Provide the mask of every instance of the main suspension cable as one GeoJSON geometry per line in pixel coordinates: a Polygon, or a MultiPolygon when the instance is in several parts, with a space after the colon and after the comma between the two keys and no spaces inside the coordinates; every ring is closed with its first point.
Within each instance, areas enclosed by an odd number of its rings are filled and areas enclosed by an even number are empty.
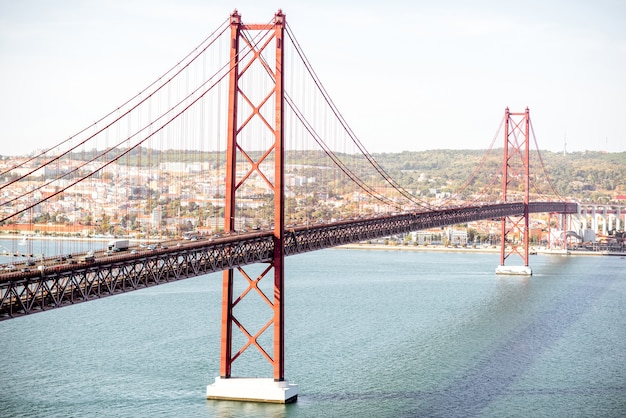
{"type": "MultiPolygon", "coordinates": [[[[228,19],[221,23],[219,27],[182,59],[168,70],[161,76],[151,83],[137,94],[92,124],[84,128],[70,137],[32,157],[31,157],[0,173],[0,177],[27,164],[45,155],[51,150],[61,146],[70,141],[77,136],[96,126],[127,105],[149,90],[188,59],[206,43],[210,40],[212,40],[203,48],[188,62],[159,86],[155,90],[134,106],[107,125],[81,142],[55,157],[46,163],[46,165],[58,160],[73,151],[93,138],[117,122],[146,101],[166,85],[190,65],[212,45],[226,30],[228,26],[224,26],[228,19]]],[[[25,178],[41,168],[37,167],[1,186],[0,190],[12,184],[25,178]]]]}

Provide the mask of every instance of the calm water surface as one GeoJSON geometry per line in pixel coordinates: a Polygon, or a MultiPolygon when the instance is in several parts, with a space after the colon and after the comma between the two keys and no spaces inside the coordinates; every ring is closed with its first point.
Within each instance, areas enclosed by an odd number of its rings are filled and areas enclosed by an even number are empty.
{"type": "MultiPolygon", "coordinates": [[[[46,416],[179,417],[345,417],[447,417],[466,416],[489,417],[569,417],[576,416],[621,417],[626,413],[626,259],[618,257],[532,256],[533,277],[502,277],[494,274],[499,259],[497,254],[381,251],[332,249],[286,258],[286,377],[300,386],[298,402],[289,406],[205,400],[205,388],[219,373],[221,275],[210,275],[21,318],[0,322],[0,386],[0,417],[46,416]]],[[[271,369],[253,348],[234,363],[232,375],[272,377],[271,369]]],[[[251,293],[249,305],[237,307],[236,316],[254,331],[270,318],[259,296],[251,293]]]]}

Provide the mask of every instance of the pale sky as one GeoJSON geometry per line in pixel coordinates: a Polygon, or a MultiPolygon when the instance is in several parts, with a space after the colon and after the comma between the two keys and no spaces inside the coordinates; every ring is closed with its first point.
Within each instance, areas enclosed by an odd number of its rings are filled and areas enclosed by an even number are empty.
{"type": "Polygon", "coordinates": [[[503,1],[361,0],[357,1],[191,0],[122,0],[92,1],[0,0],[0,155],[15,155],[54,145],[100,118],[163,74],[218,27],[237,8],[246,23],[267,23],[281,7],[291,28],[322,82],[359,139],[372,152],[395,152],[434,149],[487,149],[507,108],[520,113],[528,106],[540,150],[562,151],[566,140],[568,151],[626,152],[626,2],[620,0],[569,1],[559,0],[503,1]]]}

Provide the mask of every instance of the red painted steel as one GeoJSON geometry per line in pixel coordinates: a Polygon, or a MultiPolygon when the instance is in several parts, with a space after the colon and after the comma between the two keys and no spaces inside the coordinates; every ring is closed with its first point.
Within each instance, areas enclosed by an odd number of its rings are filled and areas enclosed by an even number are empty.
{"type": "MultiPolygon", "coordinates": [[[[507,189],[508,179],[508,165],[509,157],[508,153],[509,149],[508,142],[510,125],[509,122],[509,110],[508,106],[505,110],[504,133],[503,163],[502,174],[502,202],[507,204],[508,198],[507,189]]],[[[505,250],[506,246],[506,242],[505,238],[507,233],[506,225],[506,217],[502,217],[501,222],[501,228],[500,265],[504,265],[506,257],[505,250]]]]}
{"type": "Polygon", "coordinates": [[[513,254],[519,255],[523,260],[525,266],[529,266],[529,238],[530,234],[529,223],[530,181],[530,152],[529,148],[530,124],[529,110],[527,107],[524,113],[512,113],[507,106],[505,110],[504,149],[503,162],[502,197],[504,203],[509,202],[509,186],[513,180],[520,181],[523,186],[524,198],[524,212],[519,216],[510,216],[502,217],[501,226],[501,252],[500,265],[504,265],[507,258],[513,254]],[[524,240],[519,245],[519,238],[524,240]]]}
{"type": "MultiPolygon", "coordinates": [[[[236,9],[230,18],[231,34],[229,88],[228,123],[226,161],[226,176],[224,222],[224,232],[230,232],[234,230],[235,203],[236,189],[236,177],[237,121],[238,86],[239,72],[238,56],[239,52],[239,42],[241,26],[241,19],[236,9]]],[[[232,312],[233,288],[233,269],[223,270],[222,291],[222,305],[220,371],[220,376],[224,378],[230,377],[232,361],[232,325],[233,321],[232,312]]]]}
{"type": "Polygon", "coordinates": [[[283,104],[284,92],[283,61],[284,57],[283,38],[285,26],[285,15],[279,10],[275,17],[275,34],[276,53],[275,76],[275,143],[274,150],[275,154],[274,215],[274,239],[275,243],[273,264],[274,270],[274,380],[279,381],[284,380],[284,254],[284,213],[285,209],[284,194],[284,128],[283,119],[284,113],[283,104]]]}
{"type": "Polygon", "coordinates": [[[231,376],[233,362],[249,347],[255,347],[270,362],[274,369],[273,376],[276,381],[284,380],[284,193],[283,104],[284,100],[283,87],[283,39],[285,27],[285,16],[280,10],[275,14],[273,23],[268,25],[242,24],[240,15],[235,11],[231,16],[231,64],[229,88],[228,136],[226,170],[226,194],[224,228],[227,233],[235,231],[236,201],[236,192],[255,171],[265,181],[274,195],[274,206],[273,255],[267,269],[253,281],[242,268],[238,267],[239,274],[248,282],[248,287],[237,299],[233,301],[234,270],[230,269],[223,272],[222,299],[222,325],[220,367],[220,376],[226,378],[231,376]],[[233,307],[242,301],[247,294],[254,291],[272,308],[273,316],[256,334],[251,332],[233,316],[233,307]],[[259,118],[264,126],[271,130],[274,139],[258,161],[253,161],[238,139],[243,129],[253,118],[259,118]],[[251,99],[252,95],[243,91],[239,81],[241,76],[255,64],[261,65],[270,73],[275,87],[258,103],[252,103],[251,99]],[[257,285],[272,269],[274,278],[273,298],[266,296],[257,285]],[[273,97],[275,102],[275,118],[273,127],[258,110],[273,97]],[[268,353],[258,341],[258,337],[271,328],[273,328],[273,353],[268,353]],[[249,339],[237,352],[233,354],[233,324],[249,339]],[[238,181],[237,174],[237,154],[238,150],[250,165],[250,169],[238,181]],[[274,169],[273,178],[262,171],[261,162],[273,153],[274,169]],[[268,35],[264,42],[254,44],[249,41],[255,37],[244,37],[244,32],[257,31],[268,35]],[[241,98],[251,106],[250,114],[238,120],[238,102],[241,98]],[[275,66],[271,69],[271,64],[263,60],[263,51],[273,45],[275,48],[275,66]],[[241,62],[242,58],[240,43],[253,52],[245,63],[241,62]]]}

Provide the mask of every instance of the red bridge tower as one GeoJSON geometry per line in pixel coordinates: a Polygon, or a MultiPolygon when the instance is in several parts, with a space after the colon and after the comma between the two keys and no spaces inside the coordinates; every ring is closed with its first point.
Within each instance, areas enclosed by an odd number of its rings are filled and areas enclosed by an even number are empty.
{"type": "Polygon", "coordinates": [[[236,271],[246,282],[247,288],[238,296],[234,295],[235,271],[231,269],[224,271],[222,290],[222,322],[220,368],[220,375],[207,389],[207,398],[282,403],[294,402],[297,398],[297,386],[284,380],[284,207],[283,169],[284,165],[283,122],[283,76],[285,15],[280,10],[275,14],[273,22],[268,24],[243,24],[236,9],[230,19],[231,28],[227,160],[226,165],[226,192],[224,226],[225,233],[235,232],[236,192],[249,179],[254,176],[262,179],[274,196],[274,251],[272,259],[264,270],[256,279],[252,279],[240,266],[236,271]],[[231,377],[231,368],[234,361],[248,348],[256,348],[273,368],[273,378],[259,378],[231,377]],[[234,308],[247,296],[257,294],[270,307],[271,317],[257,332],[251,331],[234,314],[234,308]],[[233,351],[233,328],[240,330],[247,341],[237,352],[233,351]],[[250,86],[249,79],[263,76],[268,90],[260,94],[250,86]],[[261,334],[273,332],[273,349],[269,350],[261,345],[261,334]],[[259,286],[260,280],[273,278],[272,294],[266,295],[259,286]],[[236,169],[247,165],[248,171],[239,176],[236,169]],[[257,152],[265,146],[265,152],[257,152]]]}
{"type": "Polygon", "coordinates": [[[500,264],[496,269],[497,274],[531,275],[532,271],[529,265],[529,186],[530,182],[529,133],[530,120],[528,107],[524,113],[512,113],[507,106],[505,110],[504,123],[504,151],[502,189],[502,202],[518,202],[522,196],[524,204],[524,213],[517,216],[503,217],[501,221],[501,251],[500,264]],[[524,266],[505,266],[505,261],[513,254],[519,255],[523,260],[524,266]]]}

